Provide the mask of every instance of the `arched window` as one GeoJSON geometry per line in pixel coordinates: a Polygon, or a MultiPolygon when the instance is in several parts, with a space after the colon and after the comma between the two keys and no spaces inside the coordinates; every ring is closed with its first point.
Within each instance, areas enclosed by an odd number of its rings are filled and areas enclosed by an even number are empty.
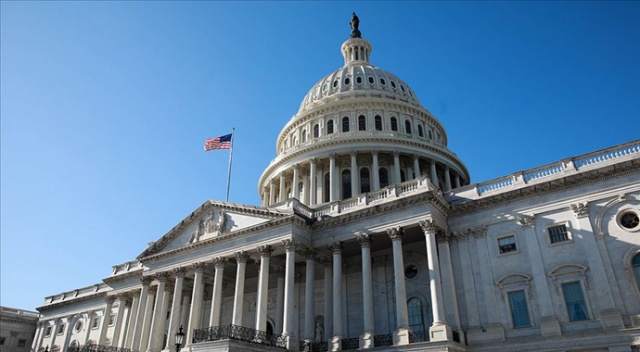
{"type": "Polygon", "coordinates": [[[343,117],[342,122],[342,132],[349,132],[349,117],[343,117]]]}
{"type": "Polygon", "coordinates": [[[323,202],[329,202],[330,200],[330,174],[328,173],[326,173],[324,178],[323,197],[323,202]]]}
{"type": "Polygon", "coordinates": [[[319,136],[319,124],[315,124],[313,128],[313,136],[314,138],[318,138],[319,136]]]}
{"type": "Polygon", "coordinates": [[[431,130],[428,130],[428,137],[429,139],[433,139],[431,130]]]}
{"type": "Polygon", "coordinates": [[[360,115],[358,118],[358,129],[361,131],[365,131],[366,129],[366,119],[364,115],[360,115]]]}
{"type": "Polygon", "coordinates": [[[391,117],[390,124],[391,122],[391,130],[393,131],[397,131],[398,129],[397,119],[395,117],[391,117]]]}
{"type": "Polygon", "coordinates": [[[351,189],[351,174],[350,170],[344,170],[342,173],[342,199],[346,199],[351,198],[352,194],[351,189]]]}
{"type": "Polygon", "coordinates": [[[427,340],[426,330],[425,328],[423,311],[421,302],[418,298],[414,297],[409,299],[407,303],[408,313],[409,327],[414,336],[414,340],[415,342],[427,340]]]}
{"type": "Polygon", "coordinates": [[[638,288],[640,289],[640,252],[633,257],[632,262],[632,266],[638,288]]]}
{"type": "Polygon", "coordinates": [[[370,176],[369,169],[365,168],[361,168],[363,169],[360,169],[360,192],[362,193],[366,193],[371,191],[370,184],[370,176]]]}
{"type": "Polygon", "coordinates": [[[327,134],[333,134],[334,132],[334,124],[333,120],[328,120],[327,123],[327,134]]]}
{"type": "Polygon", "coordinates": [[[418,133],[419,137],[424,137],[423,128],[421,124],[419,124],[418,127],[418,133]]]}
{"type": "Polygon", "coordinates": [[[381,116],[377,115],[375,117],[375,129],[379,131],[382,131],[382,120],[381,116]]]}
{"type": "Polygon", "coordinates": [[[379,176],[380,188],[383,188],[389,185],[389,179],[387,170],[384,168],[380,168],[379,171],[379,176]]]}
{"type": "Polygon", "coordinates": [[[302,136],[301,138],[303,143],[306,142],[307,138],[307,133],[306,129],[303,129],[302,132],[302,136]]]}
{"type": "Polygon", "coordinates": [[[407,134],[411,134],[412,133],[411,128],[411,122],[409,120],[405,120],[405,131],[407,134]]]}

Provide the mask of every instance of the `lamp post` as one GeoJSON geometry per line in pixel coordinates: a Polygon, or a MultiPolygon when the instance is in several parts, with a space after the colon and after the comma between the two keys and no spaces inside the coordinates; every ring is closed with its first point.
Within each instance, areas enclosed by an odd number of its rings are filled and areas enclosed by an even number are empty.
{"type": "Polygon", "coordinates": [[[185,334],[183,333],[183,329],[182,324],[179,328],[179,330],[176,334],[175,342],[176,344],[176,352],[180,352],[184,339],[185,334]]]}

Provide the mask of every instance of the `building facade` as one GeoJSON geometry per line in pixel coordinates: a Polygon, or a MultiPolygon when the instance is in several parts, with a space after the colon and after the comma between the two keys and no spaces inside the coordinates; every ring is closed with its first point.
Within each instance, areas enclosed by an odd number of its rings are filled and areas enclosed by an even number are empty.
{"type": "Polygon", "coordinates": [[[39,317],[39,313],[12,308],[0,306],[0,352],[26,352],[30,351],[33,341],[39,317]]]}
{"type": "Polygon", "coordinates": [[[341,47],[345,66],[321,79],[306,95],[297,114],[285,125],[276,142],[277,155],[257,182],[261,206],[206,201],[132,261],[114,266],[111,275],[98,284],[46,297],[33,346],[34,351],[65,351],[107,346],[113,350],[155,352],[175,350],[175,334],[183,327],[186,336],[182,351],[346,350],[367,349],[378,351],[638,351],[640,344],[640,140],[472,185],[467,168],[447,146],[447,135],[440,121],[421,105],[415,93],[402,79],[370,64],[372,45],[361,36],[356,22],[352,22],[352,36],[341,47]]]}

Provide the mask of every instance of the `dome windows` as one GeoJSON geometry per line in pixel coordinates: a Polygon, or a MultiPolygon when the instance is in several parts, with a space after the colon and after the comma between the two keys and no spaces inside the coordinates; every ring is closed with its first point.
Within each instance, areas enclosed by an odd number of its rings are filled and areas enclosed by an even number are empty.
{"type": "Polygon", "coordinates": [[[396,117],[391,117],[390,122],[392,132],[393,131],[398,131],[398,126],[396,117]]]}
{"type": "Polygon", "coordinates": [[[356,82],[357,84],[361,84],[362,82],[362,77],[358,76],[357,78],[356,76],[356,82]]]}
{"type": "Polygon", "coordinates": [[[313,136],[314,138],[318,138],[319,136],[319,124],[315,124],[313,128],[313,136]]]}
{"type": "Polygon", "coordinates": [[[336,88],[338,85],[338,80],[336,80],[338,79],[334,80],[333,84],[333,88],[336,88]]]}
{"type": "Polygon", "coordinates": [[[333,134],[334,132],[334,124],[333,120],[328,120],[327,123],[327,134],[333,134]]]}
{"type": "Polygon", "coordinates": [[[360,115],[358,118],[358,130],[361,131],[365,131],[366,129],[366,118],[364,115],[360,115]]]}
{"type": "Polygon", "coordinates": [[[375,129],[378,131],[382,131],[382,120],[381,116],[377,115],[375,117],[375,129]]]}
{"type": "Polygon", "coordinates": [[[418,127],[418,133],[419,137],[424,137],[424,135],[423,128],[421,124],[419,124],[418,127]]]}
{"type": "Polygon", "coordinates": [[[394,88],[395,90],[396,86],[396,85],[394,81],[390,81],[391,83],[392,88],[394,88]]]}
{"type": "Polygon", "coordinates": [[[349,117],[343,117],[342,122],[342,132],[349,132],[349,127],[350,129],[349,122],[349,117]]]}
{"type": "Polygon", "coordinates": [[[344,79],[344,84],[347,85],[351,84],[350,83],[350,79],[351,78],[347,77],[344,79]]]}
{"type": "Polygon", "coordinates": [[[374,78],[371,76],[368,77],[368,81],[370,84],[374,84],[374,78]]]}
{"type": "Polygon", "coordinates": [[[384,78],[380,78],[380,84],[384,86],[386,85],[386,82],[384,78]]]}
{"type": "Polygon", "coordinates": [[[407,134],[411,134],[412,132],[411,126],[411,122],[409,120],[405,120],[405,131],[407,134]]]}

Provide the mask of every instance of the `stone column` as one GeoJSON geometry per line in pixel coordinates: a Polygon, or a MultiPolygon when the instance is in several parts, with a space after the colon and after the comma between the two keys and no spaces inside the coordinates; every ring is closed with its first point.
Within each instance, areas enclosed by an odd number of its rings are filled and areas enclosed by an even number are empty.
{"type": "Polygon", "coordinates": [[[174,268],[175,276],[173,298],[172,302],[169,322],[169,326],[167,334],[167,342],[165,348],[170,351],[174,348],[175,344],[175,336],[178,331],[178,327],[180,323],[180,305],[182,297],[182,293],[184,285],[184,278],[186,274],[186,268],[182,267],[174,268]]]}
{"type": "Polygon", "coordinates": [[[436,246],[436,231],[441,231],[437,226],[433,220],[426,220],[419,223],[425,235],[429,274],[431,300],[432,304],[433,324],[429,329],[430,341],[448,341],[452,340],[452,332],[449,326],[446,325],[444,307],[441,278],[437,247],[436,246]]]}
{"type": "Polygon", "coordinates": [[[243,308],[244,298],[245,273],[246,267],[246,263],[249,258],[249,256],[245,251],[235,252],[235,256],[237,264],[236,280],[234,300],[234,305],[232,321],[232,325],[242,326],[242,322],[244,310],[243,308]]]}
{"type": "MultiPolygon", "coordinates": [[[[108,296],[106,299],[106,306],[104,310],[103,318],[101,322],[99,339],[98,342],[99,345],[104,345],[106,339],[108,327],[113,304],[115,302],[116,296],[108,296]]],[[[54,333],[58,333],[55,330],[54,333]]],[[[52,345],[53,347],[53,342],[52,345]]]]}
{"type": "Polygon", "coordinates": [[[372,240],[370,234],[357,234],[357,239],[361,246],[362,268],[363,300],[363,324],[364,330],[362,335],[360,335],[360,348],[370,348],[374,347],[375,324],[374,313],[373,288],[372,281],[372,268],[370,248],[372,240]]]}
{"type": "Polygon", "coordinates": [[[298,187],[299,179],[299,168],[298,164],[294,164],[293,167],[293,173],[292,184],[291,189],[292,197],[297,199],[300,200],[302,198],[299,192],[299,185],[298,187]]]}
{"type": "Polygon", "coordinates": [[[325,336],[324,340],[330,342],[330,338],[327,336],[332,336],[333,326],[333,302],[332,287],[333,283],[332,274],[332,263],[331,259],[327,257],[324,257],[320,260],[323,266],[324,274],[323,283],[324,281],[324,304],[323,308],[324,312],[324,328],[323,326],[325,336]]]}
{"type": "Polygon", "coordinates": [[[445,166],[444,175],[445,187],[444,191],[449,192],[451,189],[451,183],[450,170],[449,166],[445,166]]]}
{"type": "Polygon", "coordinates": [[[259,246],[257,249],[260,254],[260,265],[258,277],[258,282],[256,308],[256,321],[255,329],[259,331],[266,332],[267,324],[268,297],[269,283],[269,268],[270,256],[273,251],[270,246],[259,246]]]}
{"type": "Polygon", "coordinates": [[[314,297],[315,267],[315,251],[311,248],[304,249],[304,255],[306,260],[305,305],[305,318],[304,322],[305,326],[305,332],[304,339],[307,341],[314,341],[315,330],[314,321],[315,317],[314,308],[315,304],[314,297]]]}
{"type": "Polygon", "coordinates": [[[174,289],[173,283],[167,282],[162,293],[158,293],[157,300],[161,300],[160,308],[158,312],[160,314],[155,314],[153,323],[154,325],[154,332],[152,336],[151,345],[149,349],[150,351],[157,352],[161,351],[163,348],[164,336],[166,329],[166,319],[167,321],[166,313],[169,308],[169,302],[171,293],[174,289]]]}
{"type": "MultiPolygon", "coordinates": [[[[73,320],[72,319],[73,317],[74,316],[70,315],[66,317],[66,322],[64,332],[63,331],[64,339],[62,345],[61,351],[66,351],[68,348],[70,343],[70,339],[72,332],[73,328],[72,324],[73,320]]],[[[11,344],[11,340],[13,340],[17,338],[17,332],[12,331],[11,334],[9,341],[11,344]]],[[[114,345],[113,342],[112,345],[114,345]]]]}
{"type": "Polygon", "coordinates": [[[309,189],[310,199],[310,205],[314,205],[317,204],[317,179],[316,162],[317,164],[316,158],[312,158],[309,160],[310,164],[309,181],[310,185],[309,189]]]}
{"type": "Polygon", "coordinates": [[[598,318],[602,323],[604,329],[617,329],[624,328],[621,314],[615,304],[608,279],[606,273],[605,268],[591,223],[589,219],[589,203],[579,203],[570,205],[577,219],[577,234],[574,238],[581,243],[589,263],[589,267],[593,279],[591,283],[594,287],[593,291],[597,298],[597,303],[600,309],[598,314],[598,318]]]}
{"type": "Polygon", "coordinates": [[[150,341],[148,348],[148,352],[157,352],[161,347],[156,345],[159,335],[164,335],[164,329],[160,330],[161,328],[161,321],[165,321],[166,319],[165,311],[162,308],[163,302],[163,298],[165,286],[168,279],[168,273],[164,272],[156,274],[157,286],[157,291],[153,317],[151,326],[150,341]]]}
{"type": "Polygon", "coordinates": [[[279,176],[279,197],[278,202],[283,202],[286,198],[286,192],[285,194],[286,188],[286,182],[284,172],[281,172],[279,176]]]}
{"type": "Polygon", "coordinates": [[[124,319],[124,312],[127,305],[127,301],[129,301],[129,305],[131,304],[129,296],[125,293],[126,294],[119,294],[117,297],[119,302],[118,307],[116,313],[116,318],[114,326],[114,330],[113,335],[111,339],[111,345],[115,347],[121,346],[123,341],[120,341],[120,336],[124,319]]]}
{"type": "Polygon", "coordinates": [[[353,151],[350,154],[351,181],[351,190],[352,198],[360,193],[359,180],[359,172],[357,162],[357,152],[353,151]]]}
{"type": "Polygon", "coordinates": [[[139,299],[138,310],[136,314],[135,323],[133,327],[132,340],[131,338],[132,344],[128,347],[133,350],[138,350],[142,333],[142,329],[148,297],[149,290],[149,286],[152,281],[152,277],[142,277],[141,280],[142,287],[139,299]]]}
{"type": "Polygon", "coordinates": [[[140,339],[140,343],[138,351],[146,351],[149,345],[150,341],[150,332],[152,324],[153,309],[155,300],[159,299],[157,296],[161,294],[157,292],[157,286],[153,286],[149,288],[149,296],[146,304],[140,339]]]}
{"type": "Polygon", "coordinates": [[[284,275],[284,271],[281,266],[274,269],[277,280],[276,295],[276,309],[275,326],[274,333],[277,335],[281,335],[283,331],[283,325],[284,303],[284,286],[285,282],[284,275]]]}
{"type": "Polygon", "coordinates": [[[206,267],[206,264],[202,262],[193,263],[193,268],[195,271],[190,313],[189,317],[189,327],[186,333],[185,347],[190,348],[194,335],[194,330],[201,328],[201,322],[202,306],[204,286],[204,271],[206,267]]]}
{"type": "Polygon", "coordinates": [[[294,306],[295,266],[295,252],[296,242],[291,239],[281,241],[286,251],[285,282],[285,292],[284,299],[285,303],[284,310],[283,335],[285,336],[287,343],[287,349],[292,350],[290,349],[298,348],[295,330],[296,326],[294,324],[294,306]]]}
{"type": "Polygon", "coordinates": [[[420,176],[420,175],[419,156],[415,155],[413,157],[413,162],[414,178],[419,178],[420,176]]]}
{"type": "Polygon", "coordinates": [[[542,335],[546,337],[560,335],[561,331],[559,323],[554,312],[551,296],[548,283],[546,279],[547,275],[544,266],[541,252],[535,229],[535,220],[533,216],[523,216],[517,222],[523,227],[523,233],[528,253],[530,269],[535,282],[534,286],[540,312],[541,318],[540,326],[542,335]]]}
{"type": "Polygon", "coordinates": [[[392,183],[397,183],[395,184],[401,183],[400,162],[399,157],[399,152],[393,152],[394,164],[394,182],[392,183]]]}
{"type": "Polygon", "coordinates": [[[388,235],[392,241],[393,254],[394,270],[395,295],[396,299],[396,319],[397,330],[393,333],[394,345],[405,345],[409,343],[408,318],[408,311],[406,293],[406,286],[404,272],[404,266],[402,246],[403,229],[399,227],[395,227],[387,230],[388,235]]]}
{"type": "Polygon", "coordinates": [[[343,328],[342,283],[342,256],[343,244],[340,242],[335,242],[329,246],[333,256],[333,332],[331,340],[330,349],[333,351],[337,351],[341,350],[341,344],[343,336],[343,328]]]}
{"type": "Polygon", "coordinates": [[[484,304],[486,308],[486,317],[488,325],[484,326],[485,332],[495,339],[504,339],[504,329],[499,319],[495,291],[495,280],[492,274],[491,262],[488,251],[488,246],[486,238],[487,234],[486,225],[473,230],[473,234],[476,240],[477,250],[476,254],[480,263],[481,284],[480,283],[484,298],[484,304]]]}
{"type": "Polygon", "coordinates": [[[268,205],[276,204],[275,203],[275,187],[274,180],[272,179],[270,180],[269,181],[269,200],[268,205]]]}
{"type": "Polygon", "coordinates": [[[223,277],[224,267],[227,260],[221,257],[216,257],[218,258],[214,258],[213,262],[215,270],[213,288],[212,290],[211,309],[209,324],[210,327],[220,326],[221,310],[223,297],[222,295],[223,277]]]}
{"type": "Polygon", "coordinates": [[[373,181],[372,187],[372,191],[380,190],[379,169],[378,150],[373,150],[372,153],[372,183],[373,181]]]}
{"type": "MultiPolygon", "coordinates": [[[[131,344],[132,344],[136,321],[137,317],[137,313],[139,309],[139,289],[132,292],[132,303],[130,311],[127,325],[126,336],[125,341],[123,347],[130,349],[131,344]]],[[[90,332],[91,329],[88,329],[87,334],[85,341],[88,341],[90,332]]]]}
{"type": "MultiPolygon", "coordinates": [[[[457,293],[452,264],[451,251],[450,247],[452,242],[454,239],[454,235],[450,233],[441,232],[436,234],[436,238],[438,245],[438,255],[440,263],[442,289],[444,308],[445,320],[448,326],[454,326],[460,333],[461,327],[459,309],[457,298],[457,293]]],[[[464,343],[464,334],[460,334],[461,343],[464,343]]]]}
{"type": "Polygon", "coordinates": [[[332,202],[336,201],[338,197],[336,197],[336,189],[337,191],[336,182],[336,154],[330,154],[329,159],[330,157],[330,189],[329,191],[330,197],[329,201],[332,202]]]}
{"type": "Polygon", "coordinates": [[[431,180],[434,186],[440,188],[439,183],[437,175],[436,163],[435,160],[431,159],[430,161],[431,175],[431,180]]]}
{"type": "MultiPolygon", "coordinates": [[[[51,334],[52,336],[50,344],[52,350],[55,345],[57,333],[57,331],[59,319],[55,319],[53,322],[52,327],[52,332],[51,334]]],[[[104,316],[102,320],[106,320],[104,318],[104,316]]]]}
{"type": "Polygon", "coordinates": [[[182,303],[180,318],[180,325],[183,326],[184,331],[188,331],[190,329],[189,324],[189,317],[191,301],[191,295],[189,291],[187,290],[183,290],[182,303]]]}
{"type": "Polygon", "coordinates": [[[461,183],[459,174],[457,172],[454,176],[455,187],[458,188],[462,187],[461,186],[461,183]]]}

